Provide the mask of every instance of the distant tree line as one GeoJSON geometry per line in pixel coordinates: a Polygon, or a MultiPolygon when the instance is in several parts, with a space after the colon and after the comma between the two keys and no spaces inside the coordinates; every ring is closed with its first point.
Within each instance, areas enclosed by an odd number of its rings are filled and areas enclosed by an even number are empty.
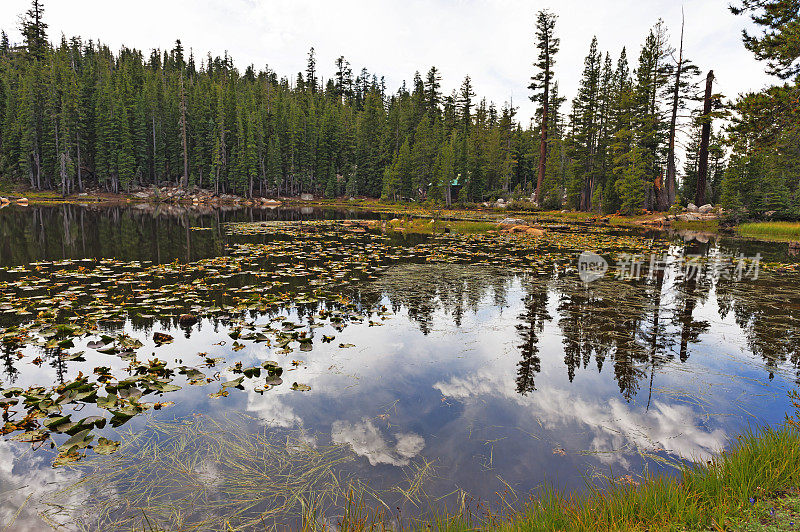
{"type": "MultiPolygon", "coordinates": [[[[0,42],[0,167],[4,180],[38,189],[55,189],[67,194],[95,185],[114,192],[156,184],[195,186],[241,195],[314,193],[332,197],[347,195],[451,202],[451,185],[457,184],[459,201],[480,201],[514,193],[533,195],[540,206],[610,212],[667,209],[678,201],[689,202],[697,195],[698,175],[702,176],[703,197],[748,209],[793,205],[797,183],[786,179],[778,145],[790,143],[778,125],[791,120],[787,114],[755,116],[797,85],[746,97],[737,103],[737,120],[730,142],[734,154],[728,166],[724,138],[711,132],[703,151],[703,126],[720,112],[701,109],[698,69],[684,56],[682,41],[677,52],[671,45],[663,22],[653,26],[632,67],[625,49],[615,61],[592,40],[579,87],[569,113],[564,111],[565,98],[560,94],[555,69],[559,41],[555,34],[556,16],[544,10],[537,15],[535,36],[538,55],[530,88],[539,108],[530,124],[522,125],[511,102],[499,108],[476,96],[469,76],[449,95],[442,94],[440,72],[435,66],[390,94],[382,78],[363,69],[356,75],[345,57],[336,59],[334,75],[326,80],[320,76],[313,47],[308,54],[307,68],[293,79],[279,76],[269,68],[237,70],[228,55],[197,60],[178,40],[172,50],[144,52],[123,47],[116,55],[107,46],[75,37],[52,44],[48,39],[41,0],[35,0],[22,19],[23,44],[13,47],[3,31],[0,42]],[[687,155],[681,180],[678,176],[676,151],[683,138],[687,155]],[[774,119],[766,131],[752,121],[774,119]]],[[[760,4],[783,3],[747,0],[741,9],[754,11],[760,4]]]]}

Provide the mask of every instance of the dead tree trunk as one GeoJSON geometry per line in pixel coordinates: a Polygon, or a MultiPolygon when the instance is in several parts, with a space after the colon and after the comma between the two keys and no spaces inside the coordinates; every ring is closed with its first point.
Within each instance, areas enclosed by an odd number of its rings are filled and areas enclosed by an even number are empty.
{"type": "Polygon", "coordinates": [[[704,102],[704,106],[702,119],[701,140],[699,154],[698,174],[695,199],[695,204],[699,206],[705,204],[705,196],[707,184],[709,147],[711,128],[712,88],[714,76],[712,69],[707,75],[704,102]]]}

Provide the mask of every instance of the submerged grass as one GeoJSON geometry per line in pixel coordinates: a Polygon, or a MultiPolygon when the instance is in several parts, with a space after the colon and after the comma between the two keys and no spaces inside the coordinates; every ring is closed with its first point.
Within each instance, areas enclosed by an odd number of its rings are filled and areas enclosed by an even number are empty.
{"type": "Polygon", "coordinates": [[[746,236],[779,240],[800,240],[800,223],[796,222],[758,222],[754,223],[747,223],[739,225],[735,230],[741,235],[746,236]]]}
{"type": "MultiPolygon", "coordinates": [[[[454,507],[446,508],[439,515],[421,485],[431,474],[429,463],[411,472],[407,489],[394,490],[422,513],[428,511],[428,518],[401,518],[399,507],[385,499],[388,492],[377,492],[362,483],[335,471],[353,456],[340,447],[318,447],[293,438],[277,439],[244,431],[240,426],[208,420],[152,425],[157,434],[128,442],[131,450],[97,462],[93,472],[75,485],[59,493],[63,497],[81,490],[91,496],[72,511],[84,517],[72,522],[86,529],[121,530],[258,530],[299,529],[305,532],[337,530],[343,532],[398,530],[432,530],[443,532],[482,530],[531,531],[792,530],[800,507],[800,431],[794,418],[789,417],[782,425],[749,430],[737,438],[730,448],[708,461],[684,466],[677,476],[649,475],[606,479],[601,486],[590,481],[582,494],[565,494],[546,486],[521,505],[496,513],[460,492],[454,507]]],[[[63,510],[57,496],[51,503],[63,510]]],[[[798,395],[792,395],[797,408],[798,395]]]]}
{"type": "Polygon", "coordinates": [[[333,523],[343,529],[358,530],[392,521],[394,505],[399,499],[419,506],[423,497],[423,480],[433,474],[432,463],[423,462],[409,464],[405,483],[378,491],[343,471],[342,466],[356,458],[346,445],[320,445],[300,431],[277,433],[265,427],[255,431],[248,427],[253,420],[244,415],[216,420],[199,414],[191,419],[162,422],[151,420],[146,428],[136,433],[130,432],[116,454],[83,462],[78,467],[84,474],[80,481],[58,490],[43,501],[47,509],[39,515],[55,529],[67,522],[77,530],[221,530],[330,529],[333,523]]]}

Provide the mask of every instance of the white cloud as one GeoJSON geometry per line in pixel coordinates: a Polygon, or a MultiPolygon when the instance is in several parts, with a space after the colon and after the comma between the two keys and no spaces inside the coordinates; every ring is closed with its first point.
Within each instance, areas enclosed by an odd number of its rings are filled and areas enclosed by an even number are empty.
{"type": "Polygon", "coordinates": [[[280,399],[280,395],[274,390],[259,394],[251,390],[247,390],[247,411],[252,412],[260,419],[264,421],[269,425],[274,427],[289,428],[302,426],[303,423],[301,418],[295,414],[292,408],[284,404],[280,399]]]}
{"type": "Polygon", "coordinates": [[[719,428],[711,430],[704,427],[702,418],[688,406],[655,400],[646,413],[614,397],[597,403],[580,396],[576,391],[550,387],[538,389],[533,395],[523,396],[516,394],[512,376],[487,370],[482,370],[465,378],[454,377],[447,381],[439,381],[433,386],[446,397],[464,401],[474,401],[492,397],[498,397],[525,407],[521,412],[527,412],[546,428],[554,432],[566,427],[583,426],[588,427],[591,440],[588,449],[598,452],[600,460],[626,463],[626,459],[619,451],[631,447],[646,451],[660,448],[688,459],[706,459],[723,448],[727,440],[726,432],[719,428]]]}
{"type": "MultiPolygon", "coordinates": [[[[48,510],[49,518],[55,522],[60,522],[66,526],[70,521],[67,515],[53,513],[53,508],[43,507],[40,503],[41,499],[58,490],[77,481],[81,476],[76,472],[61,468],[52,468],[45,457],[24,451],[21,446],[8,441],[0,441],[0,530],[12,530],[22,532],[36,532],[48,528],[40,516],[40,511],[48,510]]],[[[87,496],[82,489],[78,488],[59,502],[68,507],[77,507],[77,503],[87,496]]]]}
{"type": "Polygon", "coordinates": [[[335,444],[349,444],[357,455],[366,457],[371,465],[386,464],[398,466],[407,466],[412,458],[419,454],[424,447],[425,443],[422,437],[413,433],[400,433],[393,435],[397,443],[393,446],[388,443],[381,432],[370,419],[364,417],[362,421],[353,423],[339,420],[335,421],[332,426],[332,439],[335,444]]]}
{"type": "Polygon", "coordinates": [[[414,433],[399,433],[395,435],[396,441],[397,439],[396,450],[398,454],[406,458],[412,458],[421,452],[425,445],[424,438],[414,433]]]}

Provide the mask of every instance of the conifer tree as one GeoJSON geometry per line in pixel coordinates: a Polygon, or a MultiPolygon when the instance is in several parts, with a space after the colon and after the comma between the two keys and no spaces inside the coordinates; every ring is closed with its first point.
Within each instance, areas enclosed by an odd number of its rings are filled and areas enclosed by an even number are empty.
{"type": "Polygon", "coordinates": [[[661,198],[666,190],[660,157],[662,145],[667,129],[663,113],[662,97],[671,73],[667,58],[673,51],[668,45],[666,27],[660,19],[650,31],[641,50],[635,74],[636,130],[636,139],[641,149],[639,155],[644,175],[643,185],[646,209],[664,207],[663,201],[659,206],[658,198],[661,198]]]}
{"type": "Polygon", "coordinates": [[[622,179],[634,141],[635,115],[636,111],[634,90],[627,58],[626,48],[623,48],[617,63],[612,86],[612,94],[613,102],[610,108],[610,121],[611,139],[610,150],[611,167],[604,190],[604,211],[609,212],[614,212],[622,206],[616,182],[622,179]]]}
{"type": "Polygon", "coordinates": [[[315,50],[313,46],[309,50],[307,61],[306,76],[305,80],[306,82],[306,86],[311,93],[317,93],[317,82],[316,61],[315,50]]]}
{"type": "Polygon", "coordinates": [[[589,52],[584,61],[584,69],[577,96],[573,101],[572,109],[574,129],[572,142],[575,153],[576,166],[580,175],[579,184],[576,188],[578,197],[575,205],[578,209],[587,211],[591,209],[591,202],[595,184],[598,179],[597,150],[598,146],[600,123],[600,96],[601,84],[602,56],[598,49],[597,40],[595,36],[591,42],[589,52]]]}
{"type": "Polygon", "coordinates": [[[547,133],[550,85],[553,79],[553,67],[555,63],[554,57],[559,50],[560,40],[554,34],[556,15],[546,10],[542,10],[537,14],[536,29],[536,45],[539,52],[538,59],[534,65],[538,71],[531,79],[531,83],[528,88],[534,92],[530,100],[540,103],[540,121],[541,126],[539,158],[535,201],[539,202],[542,185],[545,175],[548,137],[547,133]]]}
{"type": "Polygon", "coordinates": [[[633,143],[632,147],[626,156],[625,164],[620,177],[615,183],[616,191],[620,198],[620,211],[624,214],[634,214],[641,209],[646,197],[646,190],[644,186],[644,181],[646,177],[646,170],[645,168],[646,160],[643,156],[643,149],[637,143],[633,143]]]}
{"type": "Polygon", "coordinates": [[[454,131],[441,145],[437,154],[436,163],[436,175],[432,191],[431,197],[436,200],[443,200],[447,206],[451,206],[452,200],[451,184],[456,177],[455,166],[455,147],[457,143],[457,136],[454,131]]]}
{"type": "Polygon", "coordinates": [[[427,73],[424,87],[428,112],[432,120],[439,115],[439,107],[441,100],[441,94],[440,90],[441,86],[441,75],[436,67],[432,66],[427,73]]]}
{"type": "Polygon", "coordinates": [[[749,13],[751,19],[762,31],[761,35],[752,35],[745,29],[742,34],[745,47],[755,55],[756,59],[767,62],[767,72],[785,79],[790,79],[800,74],[800,19],[800,9],[796,0],[741,0],[735,5],[730,5],[731,11],[735,14],[749,13]]]}
{"type": "Polygon", "coordinates": [[[48,25],[43,21],[44,13],[44,9],[41,0],[32,0],[31,5],[21,23],[21,31],[23,35],[28,56],[30,59],[41,61],[45,59],[45,55],[49,46],[46,33],[48,25]]]}

